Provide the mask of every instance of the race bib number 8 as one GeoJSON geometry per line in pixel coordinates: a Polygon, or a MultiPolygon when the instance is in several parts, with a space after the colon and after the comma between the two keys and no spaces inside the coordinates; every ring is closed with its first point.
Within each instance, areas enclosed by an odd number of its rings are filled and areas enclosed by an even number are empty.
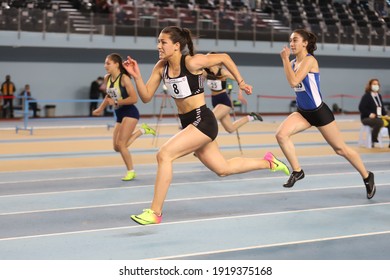
{"type": "Polygon", "coordinates": [[[168,91],[173,98],[178,98],[176,99],[185,98],[192,95],[191,94],[191,90],[188,83],[187,77],[179,77],[181,78],[173,79],[167,79],[166,78],[165,83],[168,89],[168,91]]]}

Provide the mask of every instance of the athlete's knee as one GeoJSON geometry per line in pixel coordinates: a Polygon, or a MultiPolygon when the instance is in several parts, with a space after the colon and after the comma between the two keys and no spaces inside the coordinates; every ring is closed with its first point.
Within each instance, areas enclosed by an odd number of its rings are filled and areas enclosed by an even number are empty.
{"type": "Polygon", "coordinates": [[[282,143],[288,140],[289,136],[289,135],[281,130],[280,130],[276,132],[275,137],[278,143],[282,143]]]}
{"type": "Polygon", "coordinates": [[[229,128],[231,127],[227,128],[225,127],[226,132],[228,132],[230,134],[236,131],[234,128],[229,128]]]}
{"type": "Polygon", "coordinates": [[[157,153],[156,155],[156,159],[158,163],[160,163],[164,161],[172,161],[172,157],[171,157],[169,152],[163,147],[161,147],[157,153]]]}
{"type": "Polygon", "coordinates": [[[228,170],[230,169],[220,168],[216,170],[214,170],[214,171],[217,176],[221,177],[225,177],[231,175],[231,172],[228,170]]]}
{"type": "Polygon", "coordinates": [[[123,149],[127,149],[126,144],[126,142],[122,141],[116,141],[118,142],[114,143],[113,149],[115,150],[113,151],[119,152],[123,149]]]}
{"type": "Polygon", "coordinates": [[[113,149],[115,152],[119,152],[120,150],[119,146],[116,144],[113,145],[113,149]]]}
{"type": "Polygon", "coordinates": [[[336,154],[340,156],[345,157],[348,155],[348,149],[345,147],[335,147],[334,150],[336,154]]]}

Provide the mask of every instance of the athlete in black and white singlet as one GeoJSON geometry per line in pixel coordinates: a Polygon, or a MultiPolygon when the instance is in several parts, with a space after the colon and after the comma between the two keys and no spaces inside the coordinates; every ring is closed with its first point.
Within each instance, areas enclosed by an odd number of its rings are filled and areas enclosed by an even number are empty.
{"type": "Polygon", "coordinates": [[[180,76],[173,78],[169,77],[168,73],[169,67],[168,62],[166,65],[163,74],[163,80],[171,97],[175,99],[182,99],[199,94],[204,93],[203,78],[201,74],[195,75],[188,71],[185,64],[185,59],[186,55],[182,55],[180,63],[180,76]]]}

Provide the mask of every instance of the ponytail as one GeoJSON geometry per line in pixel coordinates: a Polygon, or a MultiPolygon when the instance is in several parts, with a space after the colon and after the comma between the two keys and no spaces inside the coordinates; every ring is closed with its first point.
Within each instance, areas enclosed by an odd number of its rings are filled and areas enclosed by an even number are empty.
{"type": "Polygon", "coordinates": [[[317,39],[316,35],[314,33],[307,31],[303,29],[296,29],[298,30],[294,30],[293,33],[297,33],[302,36],[303,40],[308,42],[308,44],[306,47],[308,53],[314,56],[314,51],[318,50],[317,49],[317,44],[316,46],[317,39]]]}
{"type": "Polygon", "coordinates": [[[180,46],[180,51],[185,54],[187,48],[189,54],[192,56],[195,54],[193,41],[192,40],[192,35],[191,31],[187,28],[182,28],[175,26],[169,26],[164,28],[161,32],[161,33],[168,34],[170,35],[170,39],[171,39],[173,43],[175,43],[179,42],[180,46]]]}

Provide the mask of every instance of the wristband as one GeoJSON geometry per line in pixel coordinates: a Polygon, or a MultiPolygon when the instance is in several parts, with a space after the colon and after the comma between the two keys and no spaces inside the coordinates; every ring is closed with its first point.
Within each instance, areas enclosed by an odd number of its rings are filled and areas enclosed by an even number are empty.
{"type": "Polygon", "coordinates": [[[237,84],[240,85],[243,81],[244,83],[244,79],[243,79],[237,84]]]}

